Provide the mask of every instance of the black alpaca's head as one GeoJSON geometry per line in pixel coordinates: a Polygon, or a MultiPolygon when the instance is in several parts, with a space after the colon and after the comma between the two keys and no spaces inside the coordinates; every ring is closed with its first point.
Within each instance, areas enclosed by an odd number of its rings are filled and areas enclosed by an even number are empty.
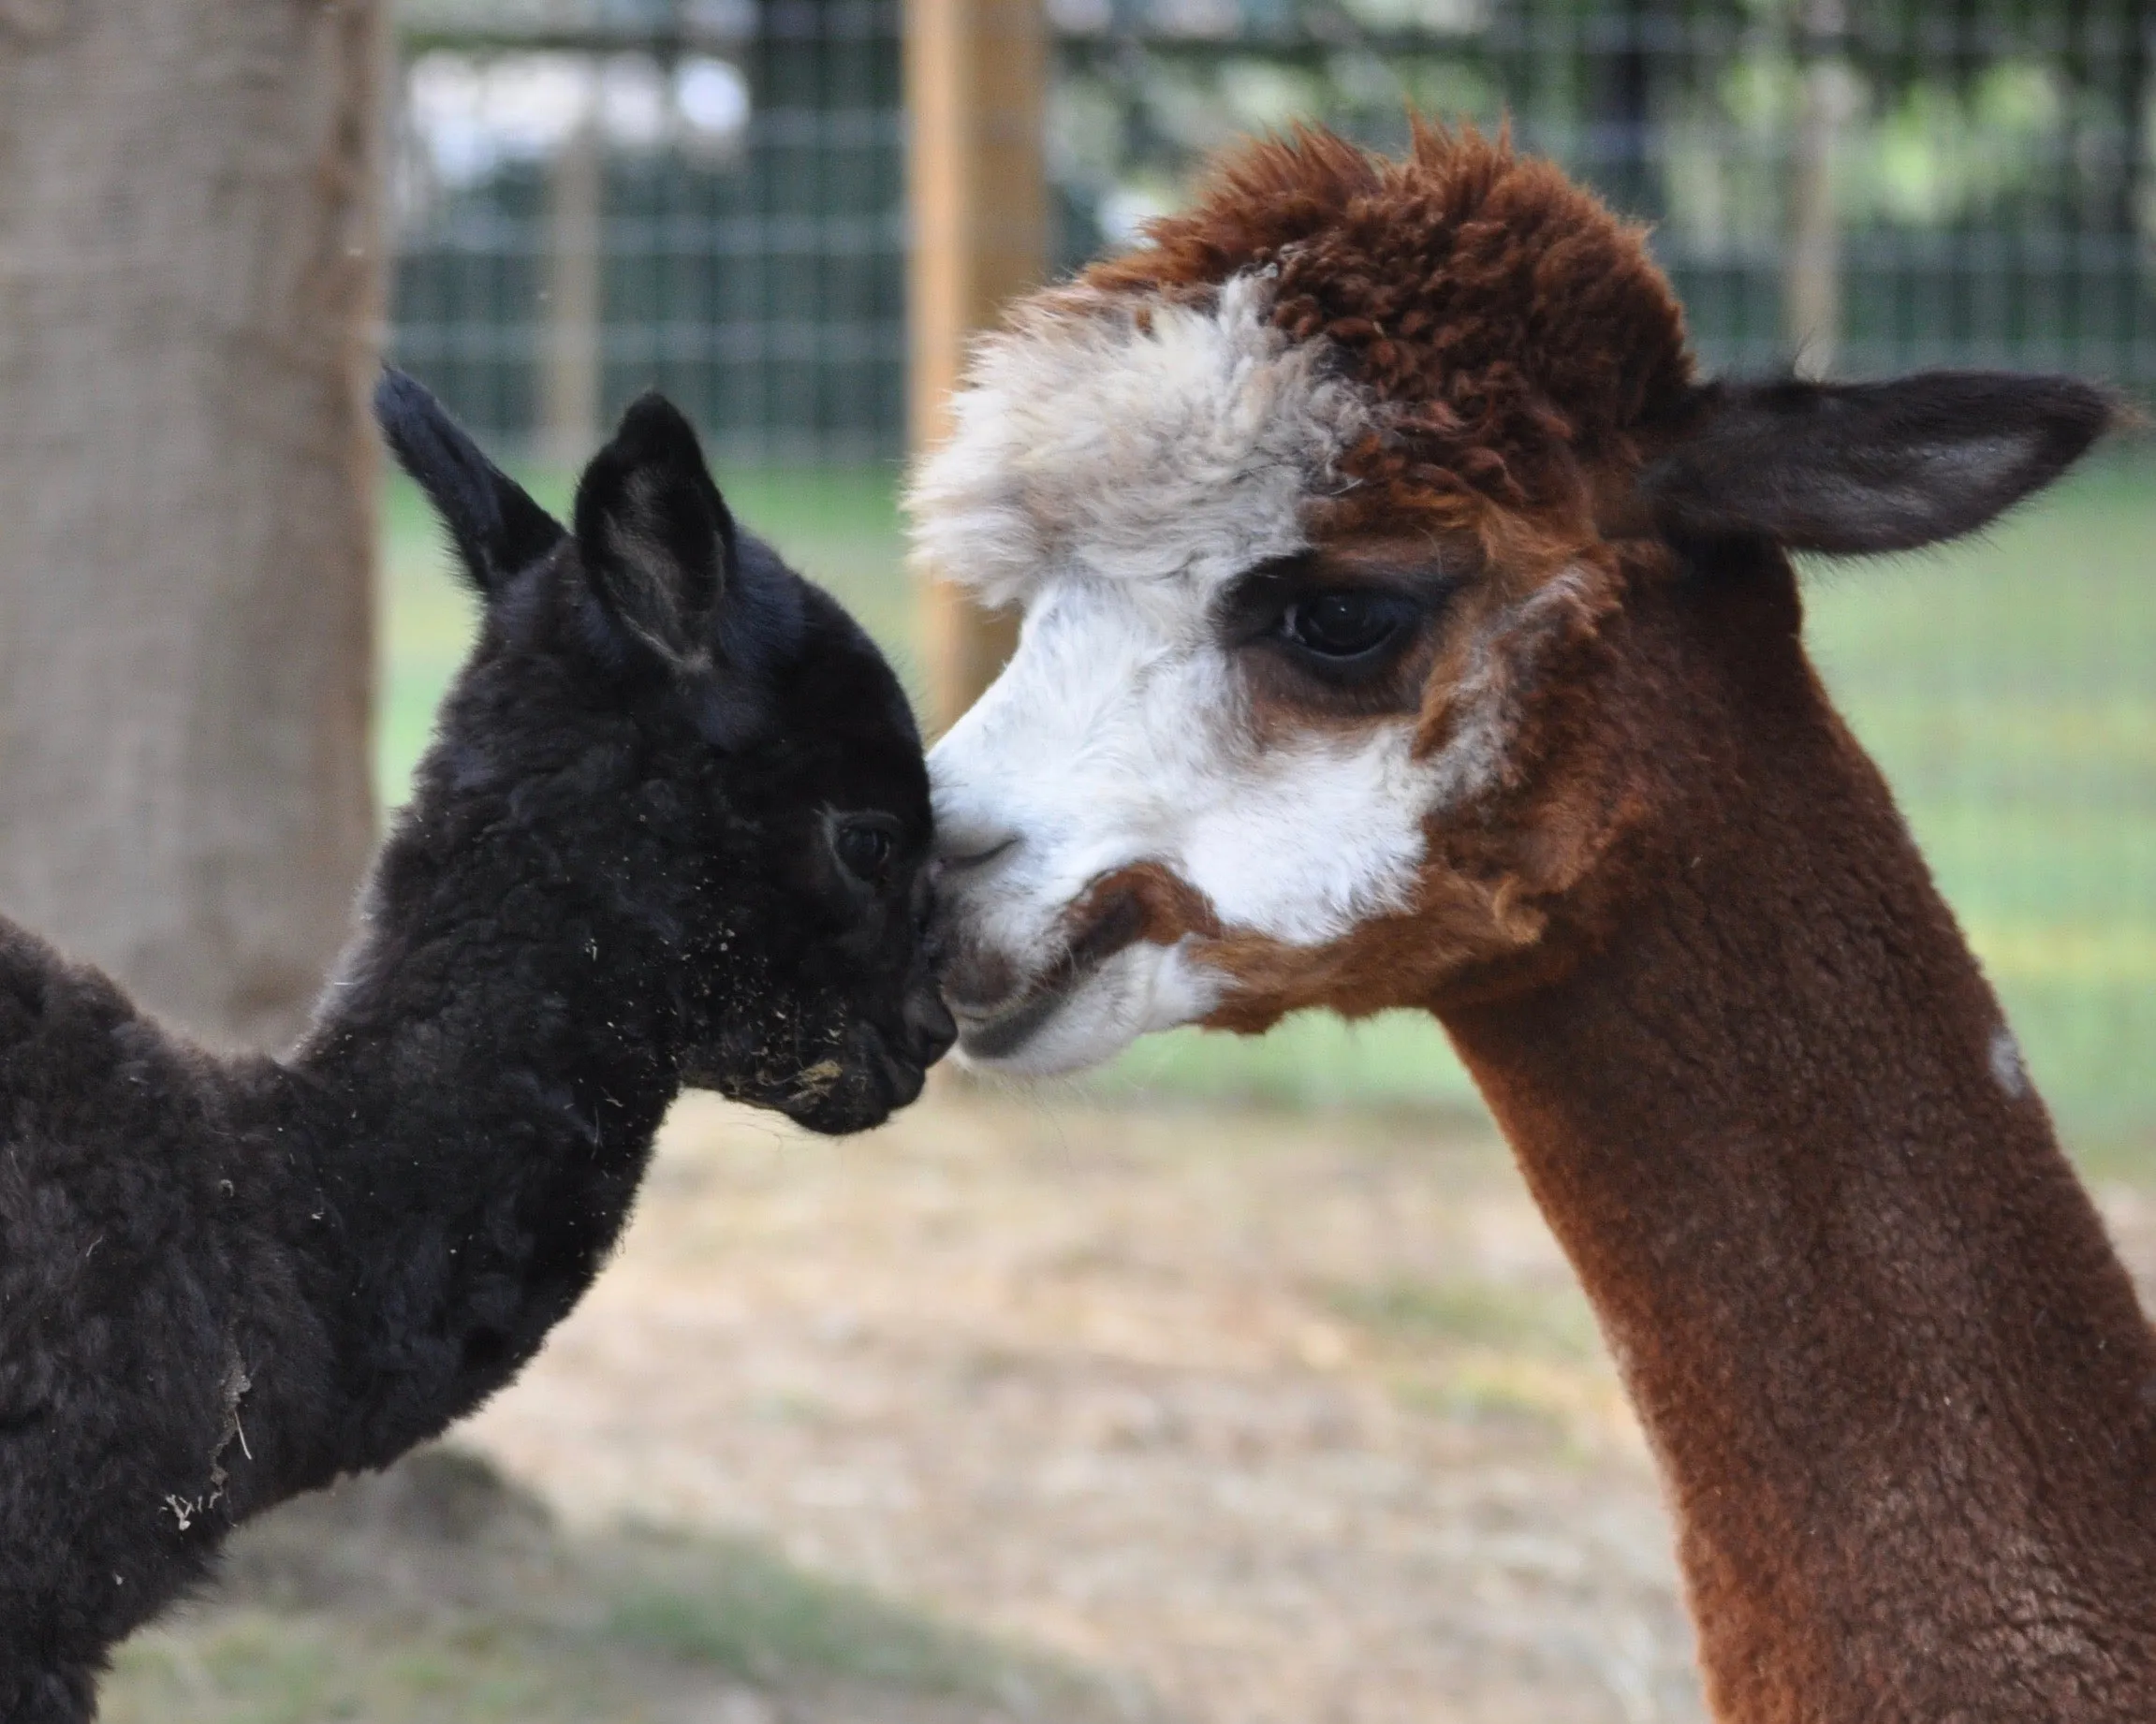
{"type": "MultiPolygon", "coordinates": [[[[461,845],[508,917],[589,914],[595,937],[622,944],[646,1024],[662,1026],[682,1082],[780,1111],[819,1132],[858,1131],[911,1101],[953,1036],[924,951],[931,815],[917,729],[901,687],[875,647],[839,606],[733,522],[686,419],[655,394],[638,401],[581,477],[568,532],[484,457],[421,386],[392,371],[377,389],[376,411],[397,458],[433,500],[486,607],[481,639],[447,705],[406,823],[431,849],[461,845]]],[[[609,960],[559,926],[510,938],[534,986],[577,1010],[579,974],[609,960]]],[[[393,855],[376,889],[385,903],[424,888],[400,882],[393,855]]]]}

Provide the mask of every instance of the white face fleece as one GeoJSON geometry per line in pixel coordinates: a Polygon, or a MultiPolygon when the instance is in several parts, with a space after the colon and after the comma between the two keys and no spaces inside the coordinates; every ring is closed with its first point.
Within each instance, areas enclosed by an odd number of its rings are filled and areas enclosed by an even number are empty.
{"type": "Polygon", "coordinates": [[[1142,1033],[1205,1016],[1231,984],[1178,946],[1138,942],[1076,981],[1022,1038],[996,1034],[1065,955],[1069,910],[1104,873],[1153,862],[1205,896],[1225,926],[1298,946],[1326,945],[1369,916],[1405,909],[1425,855],[1424,821],[1467,762],[1415,757],[1410,717],[1263,741],[1252,733],[1239,669],[1210,621],[1214,599],[1253,565],[1306,548],[1305,504],[1342,490],[1341,458],[1375,425],[1375,407],[1357,387],[1328,373],[1319,343],[1291,343],[1266,321],[1269,284],[1249,275],[1228,281],[1210,305],[1112,304],[1050,312],[985,344],[955,405],[956,432],[920,469],[909,498],[917,557],[989,602],[1024,606],[1018,652],[993,686],[931,752],[946,914],[960,944],[995,954],[1018,984],[1005,1000],[953,1001],[975,1063],[1024,1074],[1066,1071],[1106,1060],[1142,1033]]]}

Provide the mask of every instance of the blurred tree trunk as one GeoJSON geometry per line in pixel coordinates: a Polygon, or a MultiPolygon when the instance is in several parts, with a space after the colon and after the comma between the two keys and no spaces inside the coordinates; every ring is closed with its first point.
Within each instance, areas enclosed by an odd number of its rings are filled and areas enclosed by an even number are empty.
{"type": "Polygon", "coordinates": [[[374,444],[366,404],[375,365],[383,271],[378,228],[387,0],[0,0],[0,911],[113,972],[150,1004],[217,1042],[266,1044],[292,1035],[343,934],[372,838],[369,744],[374,444]]]}

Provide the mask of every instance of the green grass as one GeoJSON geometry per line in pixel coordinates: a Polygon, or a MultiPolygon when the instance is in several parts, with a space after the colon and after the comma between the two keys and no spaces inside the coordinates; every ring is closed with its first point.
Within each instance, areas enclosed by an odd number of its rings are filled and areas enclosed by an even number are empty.
{"type": "Polygon", "coordinates": [[[1419,1350],[1446,1346],[1571,1358],[1591,1356],[1596,1343],[1592,1319],[1569,1285],[1560,1293],[1507,1286],[1486,1278],[1439,1281],[1412,1277],[1393,1277],[1376,1282],[1337,1284],[1321,1290],[1325,1302],[1336,1314],[1384,1340],[1419,1350]]]}
{"type": "Polygon", "coordinates": [[[749,1682],[770,1685],[804,1673],[885,1689],[957,1698],[995,1699],[1026,1678],[995,1645],[860,1587],[795,1568],[744,1539],[694,1541],[651,1529],[639,1532],[638,1571],[609,1597],[604,1631],[619,1643],[681,1661],[711,1666],[749,1682]]]}
{"type": "MultiPolygon", "coordinates": [[[[1827,680],[1896,785],[1912,825],[2004,998],[2039,1082],[2080,1146],[2111,1156],[2156,1146],[2156,456],[2142,448],[2073,479],[1980,539],[1920,556],[1811,570],[1810,637],[1827,680]]],[[[1432,1024],[1415,1015],[1389,1015],[1355,1027],[1317,1015],[1293,1020],[1255,1043],[1188,1030],[1151,1039],[1088,1087],[1115,1095],[1227,1097],[1288,1104],[1471,1103],[1473,1090],[1432,1024]]],[[[918,690],[914,617],[889,471],[729,473],[723,475],[738,513],[855,608],[918,690]]],[[[401,798],[441,689],[463,648],[470,608],[441,570],[415,493],[400,481],[389,499],[379,772],[386,800],[401,798]]],[[[536,489],[559,504],[565,487],[541,481],[536,489]]]]}
{"type": "Polygon", "coordinates": [[[1131,1714],[1098,1679],[1029,1649],[977,1633],[846,1581],[803,1569],[754,1541],[626,1527],[573,1533],[477,1457],[424,1450],[385,1478],[345,1482],[334,1494],[303,1498],[240,1532],[225,1583],[205,1600],[137,1635],[121,1648],[101,1699],[105,1724],[311,1724],[337,1718],[377,1724],[625,1724],[717,1715],[711,1697],[743,1687],[775,1698],[770,1717],[867,1717],[870,1701],[927,1723],[1044,1715],[1084,1721],[1131,1714]]]}
{"type": "Polygon", "coordinates": [[[2008,1007],[2040,1082],[2071,1125],[2094,1139],[2147,1134],[2156,1124],[2156,478],[2148,467],[2113,463],[2040,500],[1980,540],[1946,552],[1822,574],[1813,588],[1812,643],[1824,672],[1893,781],[1910,822],[2008,1007]]]}
{"type": "Polygon", "coordinates": [[[343,1612],[282,1613],[243,1607],[149,1629],[121,1648],[99,1716],[108,1724],[310,1724],[341,1719],[400,1724],[575,1724],[593,1718],[657,1720],[665,1715],[635,1698],[636,1681],[594,1637],[535,1625],[486,1622],[454,1611],[401,1621],[343,1612]]]}

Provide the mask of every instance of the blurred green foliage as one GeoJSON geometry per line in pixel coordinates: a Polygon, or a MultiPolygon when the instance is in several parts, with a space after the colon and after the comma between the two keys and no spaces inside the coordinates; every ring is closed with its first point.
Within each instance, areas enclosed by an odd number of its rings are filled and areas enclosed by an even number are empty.
{"type": "Polygon", "coordinates": [[[1852,372],[1982,360],[2076,370],[2143,389],[2156,382],[2156,175],[2149,0],[1887,0],[1822,8],[1815,0],[1050,0],[1063,29],[1049,128],[1065,266],[1131,241],[1146,218],[1182,204],[1210,157],[1242,136],[1315,121],[1389,153],[1405,146],[1410,113],[1499,127],[1594,186],[1621,212],[1653,223],[1650,243],[1686,300],[1698,346],[1717,366],[1770,367],[1790,356],[1782,279],[1805,115],[1831,114],[1826,157],[1843,302],[1832,342],[1852,372]]]}

